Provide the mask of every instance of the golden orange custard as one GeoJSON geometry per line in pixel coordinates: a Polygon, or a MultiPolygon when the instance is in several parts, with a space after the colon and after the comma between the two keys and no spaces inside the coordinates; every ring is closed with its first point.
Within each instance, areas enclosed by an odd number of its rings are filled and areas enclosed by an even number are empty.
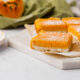
{"type": "Polygon", "coordinates": [[[72,37],[69,33],[59,32],[40,32],[37,36],[33,37],[31,41],[31,48],[34,49],[42,51],[47,51],[51,52],[51,53],[56,51],[57,52],[65,52],[69,51],[69,50],[71,46],[72,41],[72,37]]]}
{"type": "Polygon", "coordinates": [[[67,30],[67,25],[61,20],[59,19],[61,18],[48,18],[44,19],[43,18],[35,20],[35,26],[36,32],[40,32],[41,30],[48,31],[67,31],[68,29],[67,30]]]}
{"type": "Polygon", "coordinates": [[[66,17],[68,18],[63,18],[62,21],[66,23],[68,25],[75,25],[80,24],[80,18],[78,17],[66,17]]]}
{"type": "Polygon", "coordinates": [[[72,34],[73,37],[79,40],[80,40],[80,25],[70,25],[68,28],[68,32],[72,34]]]}

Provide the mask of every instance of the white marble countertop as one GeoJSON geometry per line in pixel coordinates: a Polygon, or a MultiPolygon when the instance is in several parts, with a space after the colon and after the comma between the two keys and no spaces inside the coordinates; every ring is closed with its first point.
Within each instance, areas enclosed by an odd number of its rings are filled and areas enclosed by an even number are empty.
{"type": "MultiPolygon", "coordinates": [[[[61,70],[57,68],[51,66],[42,62],[31,57],[25,54],[14,49],[13,48],[7,47],[8,48],[4,48],[0,49],[0,80],[80,80],[80,69],[72,70],[61,70]]],[[[14,29],[16,30],[3,30],[6,34],[7,38],[8,38],[18,32],[22,30],[23,29],[16,29],[18,30],[14,29]]]]}

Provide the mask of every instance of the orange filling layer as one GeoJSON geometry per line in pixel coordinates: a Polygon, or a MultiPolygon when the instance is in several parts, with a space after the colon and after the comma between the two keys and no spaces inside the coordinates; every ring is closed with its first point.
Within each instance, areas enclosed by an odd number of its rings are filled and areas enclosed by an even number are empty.
{"type": "Polygon", "coordinates": [[[72,25],[68,27],[68,33],[69,31],[72,35],[76,36],[80,41],[80,25],[72,25]]]}
{"type": "Polygon", "coordinates": [[[37,32],[38,32],[42,30],[47,31],[67,31],[68,29],[66,24],[58,18],[50,18],[46,19],[37,19],[35,22],[36,33],[37,32]]]}
{"type": "Polygon", "coordinates": [[[72,42],[72,36],[71,35],[67,33],[57,32],[40,32],[37,36],[33,37],[31,41],[31,48],[33,48],[32,45],[38,46],[41,47],[54,48],[59,48],[62,49],[60,48],[65,49],[69,48],[72,42]]]}

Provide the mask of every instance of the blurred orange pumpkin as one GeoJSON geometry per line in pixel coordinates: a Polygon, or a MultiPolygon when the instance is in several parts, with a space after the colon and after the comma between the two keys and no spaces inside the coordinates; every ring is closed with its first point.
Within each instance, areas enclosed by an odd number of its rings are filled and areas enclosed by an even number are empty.
{"type": "Polygon", "coordinates": [[[23,11],[24,9],[23,0],[0,0],[0,15],[12,18],[17,18],[21,16],[22,16],[23,11]]]}

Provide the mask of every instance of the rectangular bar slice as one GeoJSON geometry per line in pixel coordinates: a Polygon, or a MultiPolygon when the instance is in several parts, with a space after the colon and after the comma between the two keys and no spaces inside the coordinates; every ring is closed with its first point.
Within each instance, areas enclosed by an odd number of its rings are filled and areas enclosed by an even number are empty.
{"type": "Polygon", "coordinates": [[[62,21],[66,23],[68,25],[76,25],[80,24],[80,18],[78,17],[66,17],[68,18],[63,18],[62,21]]]}
{"type": "Polygon", "coordinates": [[[48,31],[63,31],[63,32],[68,30],[67,25],[61,20],[59,19],[61,18],[49,18],[45,19],[41,18],[43,19],[37,19],[35,22],[35,26],[36,32],[40,32],[41,30],[48,31]]]}
{"type": "Polygon", "coordinates": [[[57,32],[40,32],[37,36],[33,37],[31,41],[31,48],[34,49],[46,52],[50,53],[59,52],[68,52],[71,46],[72,41],[72,37],[69,33],[57,32]]]}
{"type": "Polygon", "coordinates": [[[80,25],[71,25],[68,27],[68,31],[73,37],[74,42],[78,42],[79,41],[80,43],[80,25]]]}

